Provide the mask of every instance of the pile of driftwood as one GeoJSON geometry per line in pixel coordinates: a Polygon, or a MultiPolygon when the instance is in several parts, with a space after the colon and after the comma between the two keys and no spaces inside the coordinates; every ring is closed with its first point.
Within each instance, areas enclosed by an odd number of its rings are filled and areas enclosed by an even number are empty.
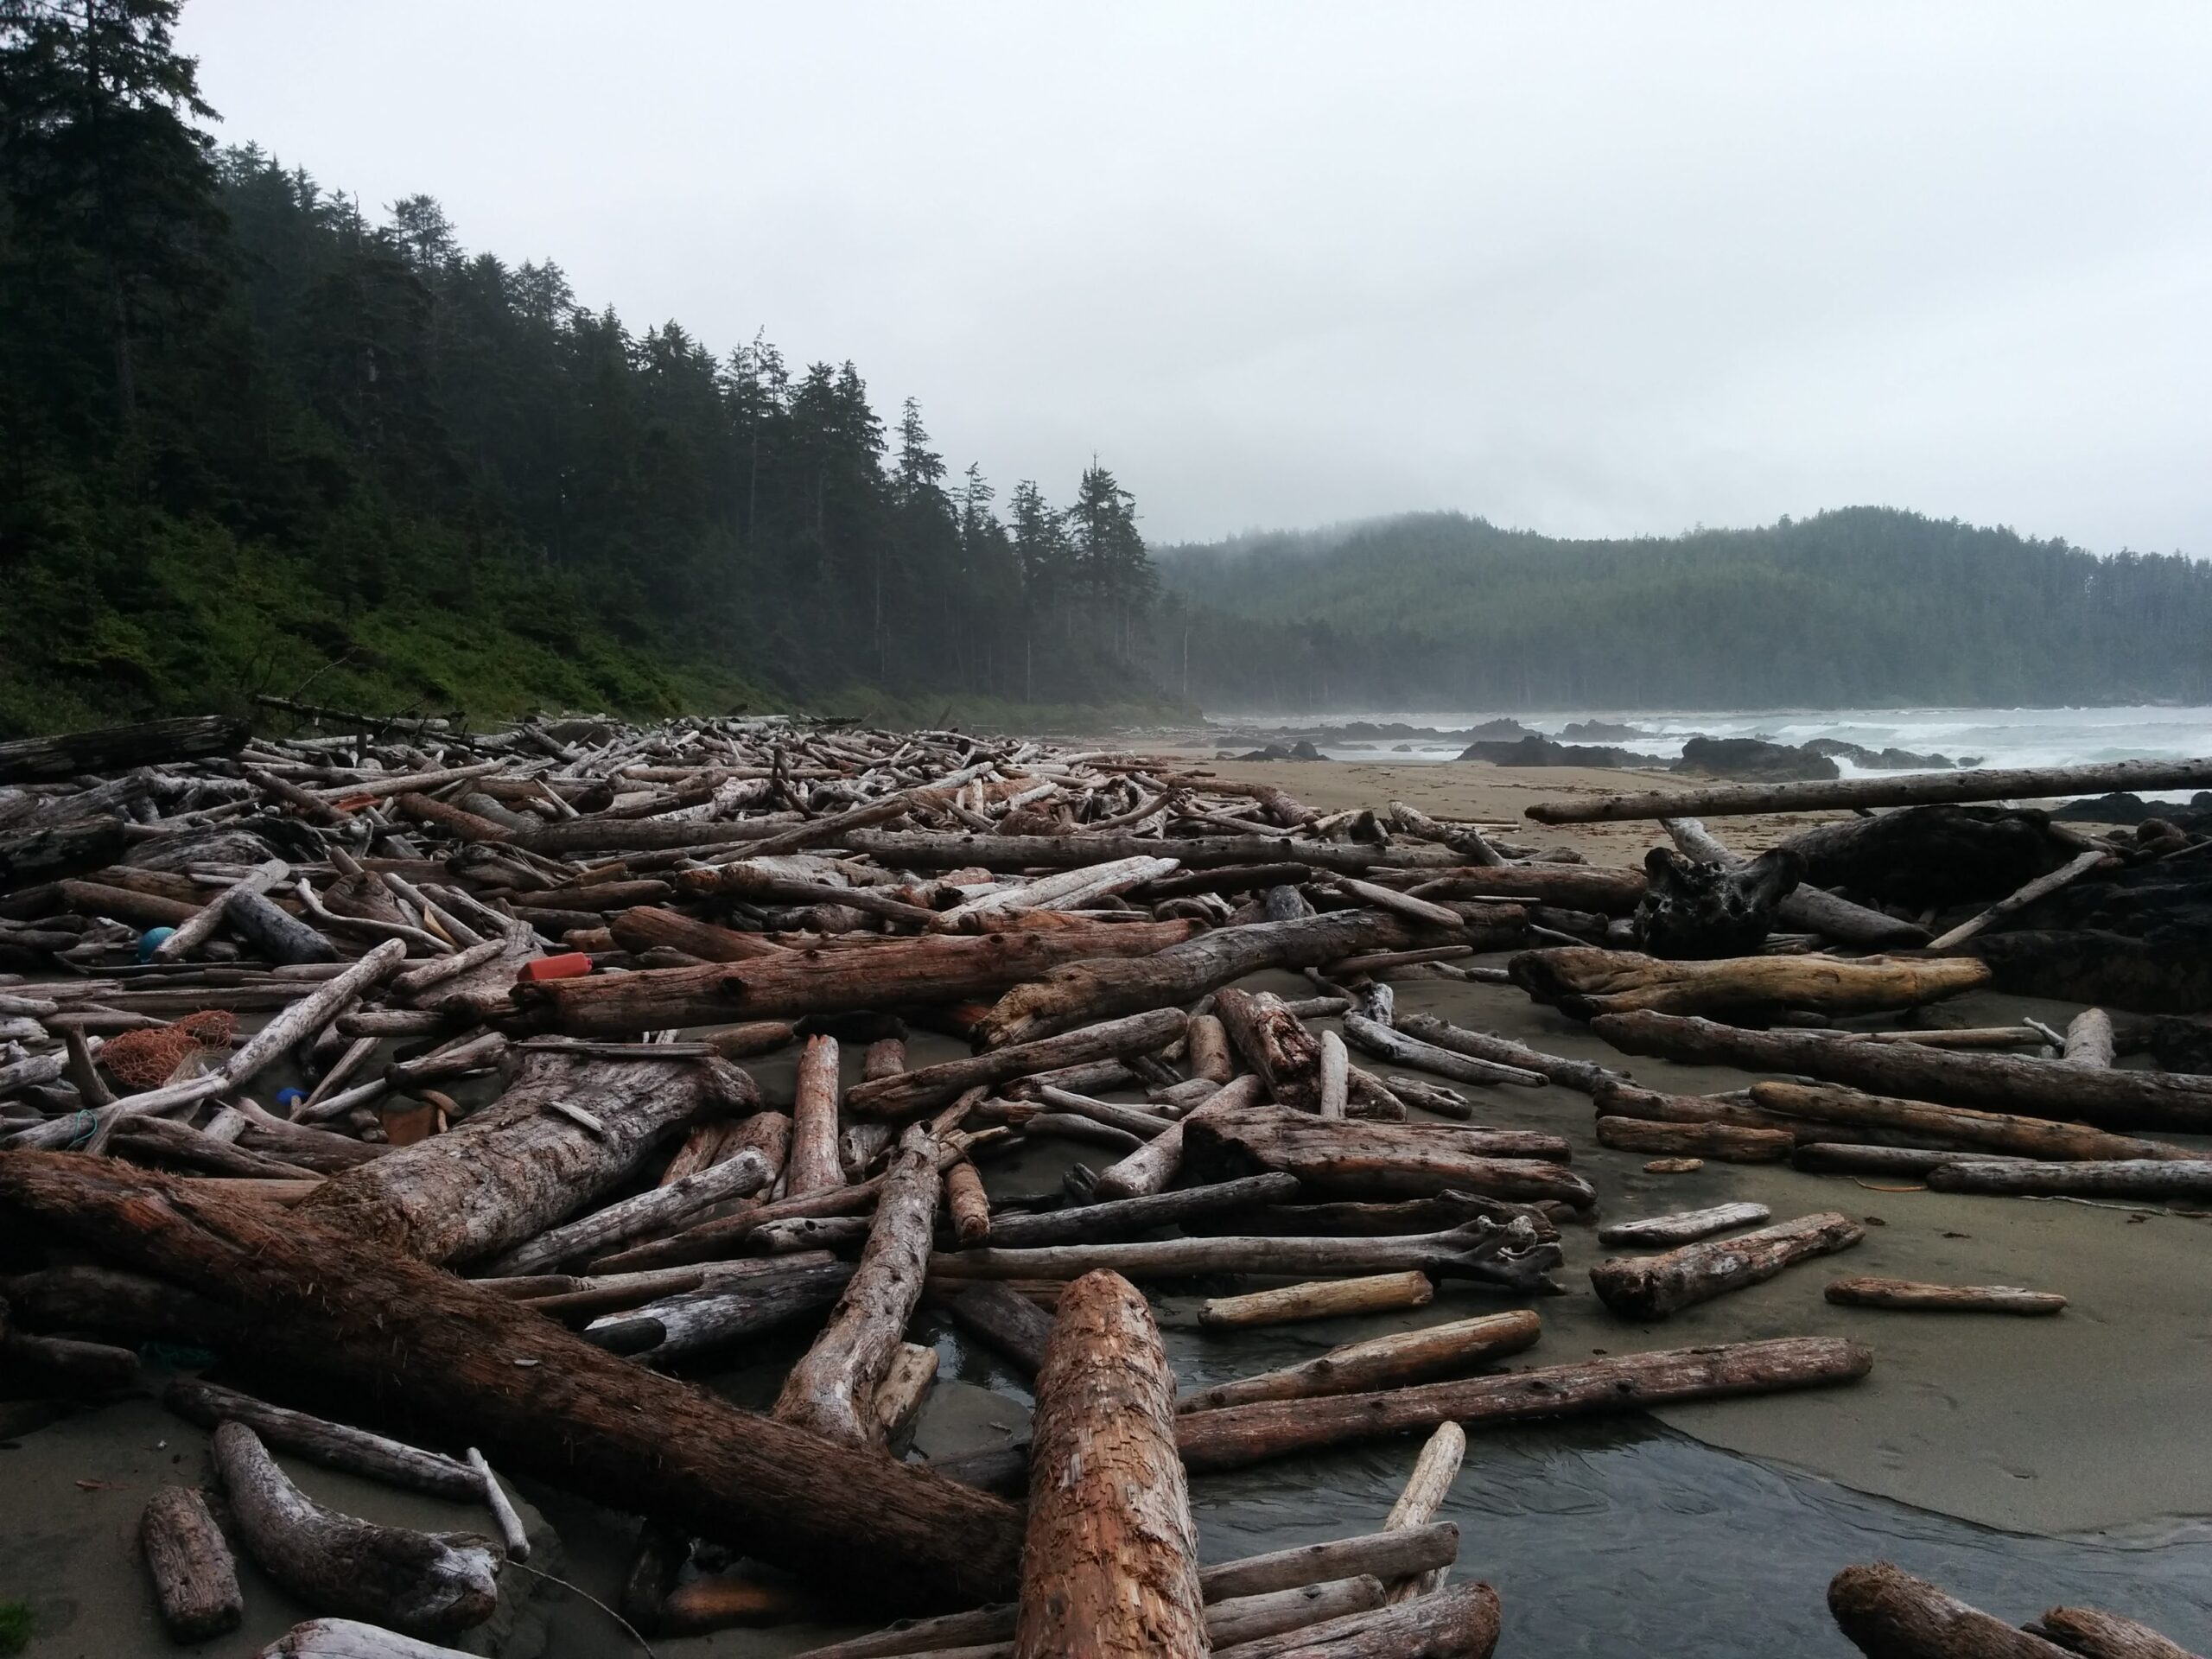
{"type": "MultiPolygon", "coordinates": [[[[1872,1364],[1864,1346],[1819,1334],[1493,1370],[1535,1341],[1561,1238],[1598,1204],[1561,1135],[1478,1127],[1468,1089],[1565,1087],[1596,1100],[1601,1143],[1660,1153],[1926,1170],[1929,1185],[2047,1192],[2053,1168],[2180,1196],[2212,1168],[2132,1133],[2212,1124],[2212,1079],[2115,1069],[2113,1022],[2084,1016],[2061,1059],[2004,1056],[1992,1034],[1841,1030],[2014,972],[1984,947],[2068,891],[2204,868],[2193,842],[2101,843],[2018,812],[1846,822],[1745,862],[1687,821],[1641,870],[1599,869],[1403,806],[1334,814],[1146,756],[760,720],[540,722],[469,735],[427,721],[278,739],[209,719],[0,747],[0,1248],[9,1251],[0,1387],[86,1398],[131,1384],[145,1338],[212,1349],[232,1377],[450,1447],[452,1456],[200,1381],[172,1385],[171,1405],[209,1425],[232,1538],[322,1619],[271,1651],[411,1654],[485,1619],[529,1538],[493,1466],[645,1517],[623,1612],[646,1630],[816,1617],[862,1592],[888,1611],[942,1614],[820,1652],[1488,1654],[1499,1614],[1487,1586],[1445,1584],[1457,1532],[1434,1521],[1468,1427],[1852,1381],[1872,1364]],[[1200,1570],[1184,1476],[1415,1429],[1432,1439],[1379,1533],[1200,1570]],[[1441,1279],[1502,1297],[1501,1311],[1338,1349],[1305,1364],[1179,1393],[1139,1284],[1243,1276],[1274,1281],[1206,1303],[1212,1329],[1424,1304],[1441,1279]],[[1688,1100],[1636,1087],[1625,1075],[1395,1007],[1400,973],[1514,982],[1636,1053],[1695,1054],[1815,1079],[1688,1100]],[[907,1332],[925,1299],[1036,1380],[1031,1442],[935,1465],[901,1455],[937,1363],[907,1332]],[[502,1540],[381,1529],[315,1505],[286,1480],[269,1446],[490,1507],[502,1540]],[[741,1411],[683,1375],[785,1327],[816,1332],[766,1415],[741,1411]],[[2005,848],[2030,887],[1931,940],[1957,878],[1897,898],[1876,874],[1954,846],[1980,885],[2005,848]],[[1058,1192],[994,1196],[982,1173],[1013,1149],[1052,1140],[1085,1149],[1058,1192]],[[789,1094],[771,1101],[741,1062],[786,1050],[798,1060],[789,1094]],[[965,1039],[963,1058],[910,1066],[912,1030],[965,1039]],[[1291,999],[1239,985],[1263,969],[1302,972],[1312,994],[1291,999]]],[[[1856,1240],[1840,1214],[1713,1237],[1768,1217],[1739,1205],[1608,1229],[1604,1242],[1679,1247],[1597,1268],[1599,1295],[1646,1321],[1856,1240]]],[[[238,1617],[224,1531],[183,1488],[149,1508],[143,1538],[172,1631],[194,1640],[238,1617]]],[[[1858,1281],[1830,1295],[1925,1306],[1934,1288],[1858,1281]]],[[[2155,917],[2136,931],[2128,973],[2162,959],[2155,917]]]]}

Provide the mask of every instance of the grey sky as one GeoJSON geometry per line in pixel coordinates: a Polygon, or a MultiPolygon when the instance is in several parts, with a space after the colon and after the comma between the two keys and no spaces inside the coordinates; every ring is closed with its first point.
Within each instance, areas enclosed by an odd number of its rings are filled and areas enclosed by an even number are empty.
{"type": "Polygon", "coordinates": [[[613,303],[634,329],[674,316],[721,349],[764,327],[792,362],[852,357],[887,416],[911,393],[955,467],[976,459],[1000,488],[1032,475],[1062,499],[1094,448],[1136,493],[1148,535],[1167,540],[1440,506],[1565,535],[1668,531],[1872,501],[2001,524],[2092,546],[2212,553],[2212,14],[2205,4],[1130,4],[580,3],[578,0],[188,0],[182,32],[229,142],[255,141],[372,207],[420,189],[441,198],[470,248],[559,261],[587,303],[613,303]]]}

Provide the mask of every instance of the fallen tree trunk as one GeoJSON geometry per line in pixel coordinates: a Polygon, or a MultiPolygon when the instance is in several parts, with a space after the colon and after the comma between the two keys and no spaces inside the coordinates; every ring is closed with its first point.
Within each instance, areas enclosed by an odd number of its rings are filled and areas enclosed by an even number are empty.
{"type": "Polygon", "coordinates": [[[1308,1192],[1351,1198],[1419,1198],[1453,1190],[1526,1201],[1560,1199],[1582,1210],[1596,1204],[1595,1190],[1562,1166],[1567,1149],[1560,1139],[1529,1132],[1480,1132],[1440,1125],[1322,1120],[1274,1106],[1203,1107],[1183,1122],[1182,1166],[1199,1180],[1222,1180],[1268,1172],[1295,1174],[1308,1192]]]}
{"type": "Polygon", "coordinates": [[[1526,816],[1547,824],[1903,806],[1914,804],[2023,799],[2212,786],[2212,759],[2177,760],[2138,760],[2045,768],[1974,770],[1899,776],[1875,776],[1773,785],[1745,785],[1586,797],[1531,804],[1526,816]]]}
{"type": "Polygon", "coordinates": [[[242,1538],[256,1562],[286,1592],[315,1611],[365,1619],[423,1639],[453,1636],[482,1623],[497,1609],[499,1560],[486,1538],[467,1533],[431,1534],[373,1524],[315,1503],[293,1486],[250,1427],[226,1421],[213,1433],[214,1459],[242,1538]]]}
{"type": "Polygon", "coordinates": [[[1975,1151],[2054,1161],[2074,1160],[2187,1160],[2198,1155],[2183,1147],[2044,1118],[1981,1111],[1866,1094],[1837,1085],[1764,1082],[1753,1084],[1751,1096],[1759,1109],[1786,1118],[1890,1131],[1916,1147],[1975,1151]]]}
{"type": "Polygon", "coordinates": [[[1178,1412],[1219,1409],[1233,1406],[1373,1390],[1472,1370],[1534,1345],[1541,1333],[1541,1320],[1533,1311],[1516,1310],[1402,1332],[1338,1347],[1301,1363],[1186,1392],[1177,1399],[1178,1412]]]}
{"type": "Polygon", "coordinates": [[[1858,1277],[1834,1281],[1826,1288],[1826,1300],[1834,1304],[1919,1311],[1961,1312],[1992,1312],[2032,1316],[2054,1314],[2066,1307],[2069,1300],[2062,1294],[2000,1286],[1951,1286],[1884,1278],[1858,1277]]]}
{"type": "Polygon", "coordinates": [[[1989,1195],[2077,1195],[2163,1202],[2200,1200],[2212,1195],[2212,1159],[2184,1160],[2092,1160],[2059,1163],[2013,1160],[1942,1164],[1927,1173],[1927,1183],[1932,1190],[1989,1195]]]}
{"type": "Polygon", "coordinates": [[[1217,1659],[1490,1659],[1498,1637],[1501,1614],[1497,1596],[1488,1584],[1476,1582],[1265,1638],[1216,1649],[1217,1659]]]}
{"type": "Polygon", "coordinates": [[[1843,1015],[1918,1006],[1970,991],[1990,981],[1988,968],[1974,958],[1915,959],[1879,957],[1850,960],[1815,956],[1755,956],[1704,961],[1667,961],[1644,955],[1586,947],[1566,947],[1520,953],[1507,964],[1515,982],[1532,997],[1579,1019],[1642,1011],[1684,1015],[1714,1010],[1794,1008],[1843,1015]]]}
{"type": "Polygon", "coordinates": [[[1030,1496],[1015,1650],[1018,1659],[1057,1659],[1073,1655],[1130,1659],[1161,1655],[1196,1659],[1208,1651],[1185,1475],[1176,1451],[1173,1379],[1147,1301],[1127,1281],[1103,1271],[1081,1276],[1063,1296],[1037,1384],[1030,1466],[1030,1496]]]}
{"type": "Polygon", "coordinates": [[[1865,1227],[1836,1212],[1820,1212],[1725,1239],[1688,1244],[1656,1256],[1628,1258],[1606,1262],[1589,1270],[1593,1288],[1610,1310],[1624,1318],[1660,1320],[1680,1310],[1773,1277],[1795,1262],[1848,1248],[1864,1240],[1865,1227]]]}
{"type": "Polygon", "coordinates": [[[868,944],[786,950],[747,961],[515,985],[511,998],[533,1022],[576,1036],[623,1036],[648,1030],[952,1001],[992,995],[1076,961],[1119,957],[1143,958],[1193,938],[1192,922],[1077,924],[1041,931],[872,939],[868,944]]]}
{"type": "Polygon", "coordinates": [[[245,745],[250,734],[250,722],[238,718],[210,715],[177,718],[0,742],[0,784],[63,780],[83,774],[125,770],[135,766],[232,753],[245,745]]]}
{"type": "Polygon", "coordinates": [[[1311,1112],[1319,1101],[1320,1046],[1311,1032],[1273,993],[1251,994],[1234,987],[1224,987],[1215,996],[1215,1011],[1239,1057],[1263,1080],[1271,1096],[1280,1104],[1311,1112]]]}
{"type": "Polygon", "coordinates": [[[1662,846],[1649,849],[1643,861],[1649,885],[1634,915],[1635,937],[1643,949],[1660,957],[1679,959],[1729,958],[1755,952],[1770,932],[1782,899],[1796,887],[1804,871],[1802,858],[1785,849],[1770,849],[1752,861],[1733,863],[1700,862],[1662,846]]]}
{"type": "Polygon", "coordinates": [[[121,818],[96,818],[82,822],[34,827],[0,836],[0,893],[77,876],[111,866],[124,855],[128,841],[121,818]]]}
{"type": "Polygon", "coordinates": [[[1959,1601],[1933,1585],[1885,1562],[1847,1567],[1830,1582],[1827,1605],[1840,1630],[1870,1659],[2067,1659],[2066,1650],[1959,1601]]]}
{"type": "Polygon", "coordinates": [[[1416,931],[1395,917],[1368,910],[1348,910],[1293,920],[1220,928],[1137,960],[1075,963],[1007,992],[978,1026],[977,1039],[993,1048],[1028,1041],[1103,1017],[1185,1003],[1261,969],[1314,966],[1363,950],[1399,948],[1413,942],[1416,931]]]}
{"type": "Polygon", "coordinates": [[[875,1444],[869,1407],[921,1294],[940,1191],[938,1143],[922,1125],[908,1129],[886,1174],[873,1224],[860,1263],[823,1333],[788,1376],[773,1410],[777,1418],[848,1446],[864,1447],[875,1444]]]}
{"type": "Polygon", "coordinates": [[[140,1520],[139,1542],[153,1581],[162,1624],[173,1642],[194,1644],[236,1629],[243,1620],[244,1605],[232,1554],[206,1502],[196,1488],[162,1487],[148,1503],[140,1520]]]}
{"type": "Polygon", "coordinates": [[[1873,1357],[1864,1345],[1834,1338],[1808,1336],[1621,1356],[1526,1371],[1417,1385],[1412,1388],[1192,1412],[1178,1418],[1178,1436],[1186,1467],[1195,1471],[1232,1468],[1316,1447],[1435,1427],[1446,1421],[1468,1427],[1643,1409],[1668,1403],[1729,1397],[1857,1380],[1870,1370],[1873,1357]]]}
{"type": "Polygon", "coordinates": [[[840,1096],[840,1047],[836,1036],[817,1034],[808,1037],[798,1063],[795,1083],[791,1142],[786,1167],[786,1192],[793,1198],[845,1185],[845,1176],[838,1154],[840,1096]]]}
{"type": "Polygon", "coordinates": [[[2114,1129],[2147,1128],[2181,1132],[2212,1132],[2212,1077],[2069,1067],[2058,1062],[1983,1052],[1952,1052],[1916,1045],[1855,1042],[1818,1033],[1790,1030],[1751,1031],[1697,1018],[1636,1013],[1601,1016],[1592,1022],[1592,1032],[1626,1052],[1768,1071],[1802,1074],[1889,1095],[2082,1121],[2114,1129]]]}
{"type": "Polygon", "coordinates": [[[824,1584],[917,1608],[1007,1597],[1014,1585],[1020,1525],[1012,1508],[912,1466],[829,1443],[601,1351],[542,1316],[417,1261],[389,1253],[305,1211],[210,1198],[188,1184],[65,1154],[0,1158],[0,1204],[257,1319],[251,1361],[348,1388],[388,1389],[515,1475],[537,1478],[626,1511],[650,1511],[824,1584]]]}
{"type": "Polygon", "coordinates": [[[986,1249],[932,1254],[927,1264],[931,1278],[1063,1280],[1100,1268],[1141,1277],[1173,1277],[1213,1274],[1255,1273],[1289,1274],[1363,1274],[1416,1270],[1446,1276],[1467,1274],[1503,1250],[1528,1249],[1537,1244],[1533,1230],[1519,1222],[1506,1227],[1479,1219],[1450,1231],[1397,1236],[1316,1238],[1208,1236],[1112,1243],[1074,1244],[1020,1249],[986,1249]]]}
{"type": "Polygon", "coordinates": [[[948,1103],[969,1088],[991,1085],[1072,1065],[1155,1052],[1184,1034],[1185,1017],[1179,1009],[1165,1007],[1083,1027],[1037,1041],[1026,1042],[858,1084],[847,1094],[846,1103],[856,1116],[880,1118],[905,1117],[948,1103]]]}
{"type": "Polygon", "coordinates": [[[1678,1122],[1625,1116],[1601,1116],[1596,1119],[1595,1134],[1600,1145],[1611,1149],[1661,1156],[1689,1156],[1736,1163],[1777,1163],[1789,1158],[1796,1143],[1794,1135],[1784,1130],[1737,1126],[1717,1122],[1678,1122]]]}
{"type": "Polygon", "coordinates": [[[480,1259],[531,1239],[636,1171],[653,1148],[710,1104],[741,1109],[756,1099],[750,1077],[715,1059],[614,1061],[526,1050],[520,1071],[500,1099],[450,1132],[397,1151],[323,1183],[297,1212],[339,1226],[358,1239],[382,1243],[434,1262],[480,1259]],[[596,1134],[553,1108],[555,1103],[583,1106],[601,1127],[596,1134]]]}

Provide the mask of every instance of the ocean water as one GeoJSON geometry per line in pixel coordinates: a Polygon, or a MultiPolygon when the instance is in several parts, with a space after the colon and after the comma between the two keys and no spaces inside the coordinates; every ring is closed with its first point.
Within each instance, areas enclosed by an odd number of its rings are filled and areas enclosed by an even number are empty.
{"type": "MultiPolygon", "coordinates": [[[[1338,730],[1356,721],[1460,731],[1494,718],[1513,718],[1527,729],[1559,739],[1569,723],[1595,720],[1631,728],[1646,735],[1632,738],[1563,738],[1571,742],[1606,743],[1670,760],[1679,757],[1685,740],[1699,734],[1718,737],[1756,736],[1793,746],[1817,738],[1836,738],[1878,751],[1890,747],[1996,767],[2051,766],[2135,759],[2176,759],[2212,755],[2212,706],[2027,709],[1818,709],[1706,712],[1548,711],[1501,716],[1493,712],[1462,710],[1287,715],[1214,714],[1212,722],[1243,731],[1338,730]]],[[[1434,762],[1456,759],[1461,743],[1385,738],[1370,746],[1319,745],[1331,760],[1434,762]]],[[[1864,770],[1839,757],[1838,766],[1847,777],[1864,770]]]]}

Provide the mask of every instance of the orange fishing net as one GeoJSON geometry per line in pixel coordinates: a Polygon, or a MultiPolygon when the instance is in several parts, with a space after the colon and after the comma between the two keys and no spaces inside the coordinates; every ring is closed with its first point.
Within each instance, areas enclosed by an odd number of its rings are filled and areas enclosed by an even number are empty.
{"type": "Polygon", "coordinates": [[[235,1014],[224,1010],[207,1010],[189,1014],[167,1027],[142,1029],[124,1033],[109,1040],[99,1052],[101,1062],[117,1080],[135,1090],[159,1087],[195,1049],[226,1049],[238,1026],[235,1014]]]}

